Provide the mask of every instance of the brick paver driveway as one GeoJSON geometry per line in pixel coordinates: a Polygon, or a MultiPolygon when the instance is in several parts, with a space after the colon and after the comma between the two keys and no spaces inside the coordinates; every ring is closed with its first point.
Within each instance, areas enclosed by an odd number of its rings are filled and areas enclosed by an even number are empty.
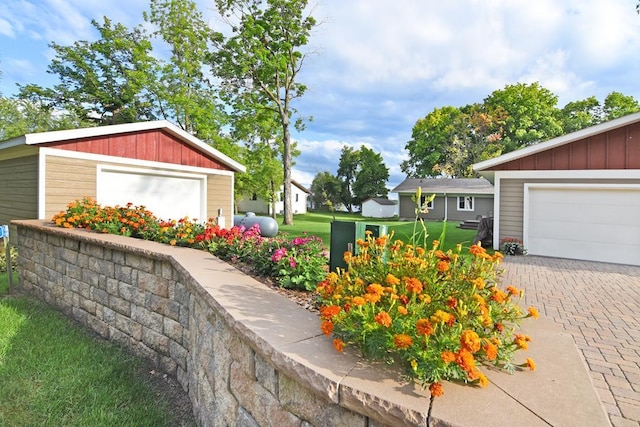
{"type": "Polygon", "coordinates": [[[562,325],[564,329],[572,334],[578,348],[581,352],[589,370],[596,390],[613,426],[640,426],[640,267],[532,256],[519,257],[505,257],[503,281],[504,285],[512,284],[525,290],[525,299],[521,306],[525,308],[531,305],[539,309],[541,314],[562,325]]]}

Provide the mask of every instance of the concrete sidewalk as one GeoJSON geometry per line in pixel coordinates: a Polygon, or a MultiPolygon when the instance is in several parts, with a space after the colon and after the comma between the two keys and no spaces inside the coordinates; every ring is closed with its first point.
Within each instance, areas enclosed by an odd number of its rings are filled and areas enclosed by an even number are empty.
{"type": "Polygon", "coordinates": [[[525,309],[530,305],[537,307],[541,314],[559,324],[572,335],[591,375],[594,387],[613,426],[640,426],[640,267],[532,256],[520,257],[505,257],[505,273],[502,277],[502,283],[505,287],[511,284],[525,290],[525,296],[520,305],[525,309]]]}

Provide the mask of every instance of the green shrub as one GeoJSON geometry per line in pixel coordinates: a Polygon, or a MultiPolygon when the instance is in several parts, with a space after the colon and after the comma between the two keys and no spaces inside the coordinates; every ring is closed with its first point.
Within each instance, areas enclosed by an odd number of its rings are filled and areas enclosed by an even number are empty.
{"type": "MultiPolygon", "coordinates": [[[[7,267],[6,251],[4,247],[0,249],[0,273],[7,273],[7,267]]],[[[18,252],[13,246],[10,246],[10,258],[12,270],[13,271],[17,270],[16,269],[18,252]]]]}

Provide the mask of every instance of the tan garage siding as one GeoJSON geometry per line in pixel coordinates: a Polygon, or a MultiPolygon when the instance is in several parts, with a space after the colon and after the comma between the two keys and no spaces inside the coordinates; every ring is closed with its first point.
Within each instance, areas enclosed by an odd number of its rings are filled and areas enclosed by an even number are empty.
{"type": "MultiPolygon", "coordinates": [[[[524,183],[553,183],[557,184],[570,183],[582,184],[583,183],[616,184],[640,184],[640,179],[534,179],[526,178],[528,179],[504,179],[500,180],[500,199],[499,238],[503,239],[507,237],[522,239],[523,235],[524,192],[524,183]]],[[[597,206],[597,201],[594,201],[594,206],[597,206]]]]}
{"type": "Polygon", "coordinates": [[[13,219],[37,219],[38,210],[37,205],[38,196],[37,192],[38,172],[38,159],[37,155],[31,155],[26,157],[15,157],[3,160],[0,160],[0,225],[6,225],[13,219]]]}
{"type": "Polygon", "coordinates": [[[233,202],[232,198],[233,194],[232,187],[232,176],[226,175],[209,175],[207,181],[207,210],[209,218],[214,218],[218,216],[218,210],[222,208],[222,216],[226,218],[227,225],[231,224],[231,221],[233,217],[233,202]]]}
{"type": "Polygon", "coordinates": [[[73,201],[85,197],[96,197],[96,179],[97,161],[54,156],[47,156],[45,170],[45,219],[49,219],[60,211],[65,210],[68,204],[73,201]]]}

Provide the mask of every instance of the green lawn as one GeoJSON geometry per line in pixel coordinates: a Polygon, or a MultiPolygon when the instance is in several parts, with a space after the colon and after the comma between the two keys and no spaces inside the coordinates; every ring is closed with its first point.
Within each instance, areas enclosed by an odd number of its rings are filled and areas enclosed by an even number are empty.
{"type": "Polygon", "coordinates": [[[43,304],[30,298],[5,295],[8,281],[6,273],[0,273],[0,426],[179,426],[184,425],[167,397],[159,394],[159,389],[152,386],[153,376],[140,360],[112,344],[98,339],[62,315],[43,304]]]}
{"type": "MultiPolygon", "coordinates": [[[[334,214],[323,212],[313,212],[305,214],[294,215],[294,225],[282,226],[282,217],[278,217],[279,230],[291,237],[299,236],[305,234],[319,236],[328,248],[330,247],[330,237],[331,223],[334,219],[334,214]]],[[[414,233],[414,221],[385,220],[377,218],[364,218],[357,214],[335,213],[335,220],[340,221],[361,221],[373,224],[387,225],[389,232],[394,232],[394,239],[399,239],[407,243],[411,242],[411,237],[414,233]]],[[[476,234],[476,230],[458,229],[459,221],[446,223],[446,233],[444,241],[444,250],[453,249],[459,242],[464,246],[470,246],[476,234]]],[[[444,223],[440,221],[425,221],[428,235],[428,244],[435,239],[439,239],[443,229],[444,223]]],[[[421,230],[419,223],[415,230],[421,230]]]]}

